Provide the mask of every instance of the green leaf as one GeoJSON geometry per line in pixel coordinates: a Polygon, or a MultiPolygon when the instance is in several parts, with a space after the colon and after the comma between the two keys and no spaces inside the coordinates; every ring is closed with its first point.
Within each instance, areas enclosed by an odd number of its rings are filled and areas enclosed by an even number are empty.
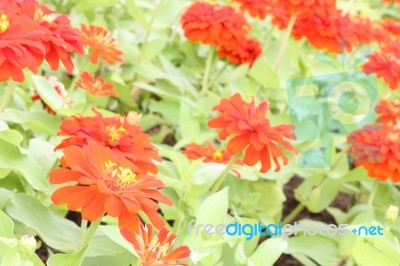
{"type": "Polygon", "coordinates": [[[286,241],[280,238],[271,238],[264,241],[250,257],[249,260],[249,265],[260,266],[272,266],[278,259],[283,252],[287,249],[288,245],[286,241]]]}
{"type": "Polygon", "coordinates": [[[56,111],[62,107],[64,102],[63,98],[59,95],[53,86],[44,77],[38,76],[32,76],[32,79],[34,87],[37,92],[40,96],[41,100],[43,100],[51,109],[56,111]]]}
{"type": "Polygon", "coordinates": [[[156,56],[160,54],[165,47],[167,43],[167,41],[164,37],[164,39],[156,39],[146,43],[142,49],[142,53],[141,54],[144,60],[150,60],[156,56]]]}
{"type": "Polygon", "coordinates": [[[107,7],[112,6],[118,3],[120,1],[118,0],[95,0],[97,1],[89,0],[79,0],[79,2],[75,5],[74,9],[75,9],[78,11],[85,11],[101,7],[107,7]]]}
{"type": "Polygon", "coordinates": [[[181,103],[179,116],[179,120],[180,132],[185,140],[189,142],[195,142],[198,137],[200,131],[200,127],[198,119],[194,117],[192,109],[187,105],[185,103],[181,103]]]}
{"type": "Polygon", "coordinates": [[[56,213],[45,206],[36,198],[25,194],[16,194],[11,200],[11,205],[6,208],[7,212],[11,217],[36,231],[47,245],[57,250],[64,252],[71,252],[76,251],[79,246],[80,239],[79,234],[80,231],[78,226],[71,221],[57,215],[56,213]]]}
{"type": "Polygon", "coordinates": [[[51,115],[45,112],[27,112],[14,109],[7,108],[4,112],[0,114],[0,119],[3,119],[5,121],[14,123],[19,124],[27,128],[38,132],[43,133],[50,135],[56,135],[59,128],[61,122],[61,118],[56,116],[51,115]]]}
{"type": "Polygon", "coordinates": [[[320,265],[335,265],[341,261],[340,256],[338,249],[338,243],[333,240],[319,235],[313,236],[302,236],[292,237],[288,239],[288,248],[284,253],[291,254],[301,254],[305,255],[309,257],[320,265]]]}
{"type": "Polygon", "coordinates": [[[44,174],[42,169],[39,164],[28,155],[22,154],[18,147],[4,140],[0,139],[0,168],[11,169],[21,174],[24,178],[33,188],[37,190],[44,191],[48,189],[49,185],[46,177],[44,174]]]}
{"type": "Polygon", "coordinates": [[[4,212],[0,210],[0,237],[13,238],[15,237],[13,232],[14,224],[11,218],[7,216],[4,212]]]}
{"type": "Polygon", "coordinates": [[[140,23],[146,28],[148,29],[149,28],[149,24],[145,15],[144,11],[140,8],[137,5],[135,0],[129,0],[124,2],[126,2],[127,11],[130,16],[140,23]]]}
{"type": "Polygon", "coordinates": [[[224,188],[224,189],[218,192],[207,197],[201,205],[197,213],[196,218],[196,225],[203,224],[203,225],[207,224],[211,224],[215,225],[224,223],[226,218],[228,207],[228,188],[224,188]]]}
{"type": "Polygon", "coordinates": [[[129,243],[121,234],[118,226],[104,225],[106,226],[101,226],[99,227],[101,232],[103,232],[108,238],[122,247],[123,247],[128,251],[133,254],[137,254],[136,253],[133,248],[132,244],[129,243]]]}
{"type": "Polygon", "coordinates": [[[279,79],[276,73],[271,69],[270,65],[265,57],[260,57],[254,64],[249,73],[250,77],[251,77],[257,82],[267,89],[279,89],[279,79]]]}
{"type": "Polygon", "coordinates": [[[47,264],[49,266],[63,266],[80,265],[84,258],[87,246],[77,252],[70,254],[57,254],[53,255],[48,259],[47,264]]]}

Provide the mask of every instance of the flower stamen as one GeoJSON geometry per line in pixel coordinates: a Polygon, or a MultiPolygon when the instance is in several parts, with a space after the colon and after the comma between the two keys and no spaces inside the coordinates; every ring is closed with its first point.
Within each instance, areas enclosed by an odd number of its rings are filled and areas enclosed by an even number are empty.
{"type": "Polygon", "coordinates": [[[106,184],[110,187],[118,189],[120,188],[124,188],[136,182],[137,182],[136,175],[130,168],[126,167],[122,167],[111,161],[108,161],[104,163],[104,164],[106,168],[106,177],[104,178],[106,182],[106,184]]]}
{"type": "Polygon", "coordinates": [[[9,23],[8,16],[6,14],[2,13],[1,12],[0,19],[0,33],[4,33],[8,28],[9,27],[9,23]]]}

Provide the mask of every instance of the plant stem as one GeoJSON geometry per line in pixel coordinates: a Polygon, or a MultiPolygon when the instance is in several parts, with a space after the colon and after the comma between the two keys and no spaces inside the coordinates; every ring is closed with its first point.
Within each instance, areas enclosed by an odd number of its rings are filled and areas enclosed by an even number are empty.
{"type": "Polygon", "coordinates": [[[283,220],[282,223],[284,225],[289,223],[295,219],[305,208],[305,206],[303,204],[299,203],[296,207],[296,208],[291,211],[283,220]]]}
{"type": "Polygon", "coordinates": [[[11,98],[13,92],[15,88],[16,84],[14,81],[10,80],[7,85],[5,89],[4,93],[1,99],[0,100],[0,113],[1,111],[2,113],[8,104],[11,98]]]}
{"type": "MultiPolygon", "coordinates": [[[[80,75],[79,74],[75,75],[75,76],[71,82],[69,87],[68,88],[68,92],[70,93],[74,90],[76,82],[77,82],[80,77],[80,75]]],[[[85,69],[89,62],[89,56],[87,56],[79,67],[79,71],[81,74],[84,69],[85,69]]]]}
{"type": "Polygon", "coordinates": [[[216,181],[211,189],[212,194],[213,193],[217,192],[225,179],[225,178],[234,165],[237,160],[240,156],[240,154],[236,154],[236,155],[232,157],[229,163],[221,174],[216,181]]]}
{"type": "Polygon", "coordinates": [[[226,61],[224,65],[220,70],[213,80],[211,82],[209,86],[212,87],[219,79],[225,71],[229,65],[230,64],[226,61]]]}
{"type": "Polygon", "coordinates": [[[379,185],[379,182],[378,181],[374,181],[373,187],[372,188],[371,193],[368,199],[368,203],[367,201],[368,206],[372,206],[373,204],[374,199],[379,185]]]}
{"type": "Polygon", "coordinates": [[[155,20],[164,0],[160,0],[158,5],[156,7],[150,21],[149,26],[148,28],[142,44],[141,47],[144,47],[148,41],[155,20]]]}
{"type": "Polygon", "coordinates": [[[211,46],[207,56],[206,63],[205,71],[203,76],[202,85],[201,91],[200,94],[204,94],[206,93],[208,89],[208,85],[207,85],[211,70],[213,56],[214,50],[211,46]]]}
{"type": "MultiPolygon", "coordinates": [[[[81,240],[81,249],[86,248],[95,234],[101,222],[103,215],[101,215],[101,217],[97,220],[91,223],[88,230],[86,232],[85,236],[83,240],[81,240]]],[[[84,253],[81,258],[77,263],[78,266],[82,265],[82,263],[84,259],[85,256],[84,255],[86,251],[86,249],[85,249],[84,253]]],[[[86,222],[87,224],[87,221],[86,222]]]]}
{"type": "Polygon", "coordinates": [[[290,38],[292,32],[296,21],[297,15],[295,14],[291,16],[286,33],[286,35],[282,45],[278,53],[277,59],[274,68],[275,72],[277,72],[283,60],[284,56],[285,52],[286,53],[288,45],[290,38]]]}
{"type": "Polygon", "coordinates": [[[80,239],[81,243],[83,243],[85,236],[87,228],[88,221],[82,218],[80,232],[80,239]]]}

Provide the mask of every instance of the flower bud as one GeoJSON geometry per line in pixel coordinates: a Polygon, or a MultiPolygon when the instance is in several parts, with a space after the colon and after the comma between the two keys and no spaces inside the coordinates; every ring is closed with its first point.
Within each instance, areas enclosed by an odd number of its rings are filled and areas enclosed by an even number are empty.
{"type": "Polygon", "coordinates": [[[19,241],[19,253],[22,258],[29,258],[34,252],[35,254],[36,246],[36,240],[33,235],[27,234],[25,235],[23,235],[19,241]]]}
{"type": "Polygon", "coordinates": [[[397,206],[391,205],[390,205],[385,214],[385,218],[386,224],[389,228],[390,227],[393,225],[397,218],[399,213],[399,208],[397,206]]]}
{"type": "Polygon", "coordinates": [[[142,117],[142,115],[137,113],[133,111],[130,111],[127,116],[127,119],[130,124],[135,125],[139,125],[140,121],[142,117]]]}

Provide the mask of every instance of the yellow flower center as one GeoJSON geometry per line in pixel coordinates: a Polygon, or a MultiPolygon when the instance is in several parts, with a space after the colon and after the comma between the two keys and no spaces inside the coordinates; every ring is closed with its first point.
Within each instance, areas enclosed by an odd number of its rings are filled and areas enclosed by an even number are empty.
{"type": "Polygon", "coordinates": [[[0,33],[4,33],[8,28],[9,27],[9,23],[8,16],[6,14],[2,13],[1,12],[0,19],[0,33]]]}
{"type": "Polygon", "coordinates": [[[118,166],[115,162],[109,161],[108,161],[104,163],[104,164],[106,168],[106,179],[105,177],[106,184],[115,188],[124,188],[136,182],[137,182],[136,175],[130,168],[118,166]]]}
{"type": "Polygon", "coordinates": [[[222,151],[217,151],[213,153],[213,159],[216,160],[222,160],[223,156],[224,155],[220,152],[222,151]]]}
{"type": "Polygon", "coordinates": [[[117,128],[113,125],[111,126],[106,126],[106,130],[109,134],[111,141],[119,141],[121,137],[127,133],[127,131],[124,127],[120,126],[121,127],[117,128]]]}

